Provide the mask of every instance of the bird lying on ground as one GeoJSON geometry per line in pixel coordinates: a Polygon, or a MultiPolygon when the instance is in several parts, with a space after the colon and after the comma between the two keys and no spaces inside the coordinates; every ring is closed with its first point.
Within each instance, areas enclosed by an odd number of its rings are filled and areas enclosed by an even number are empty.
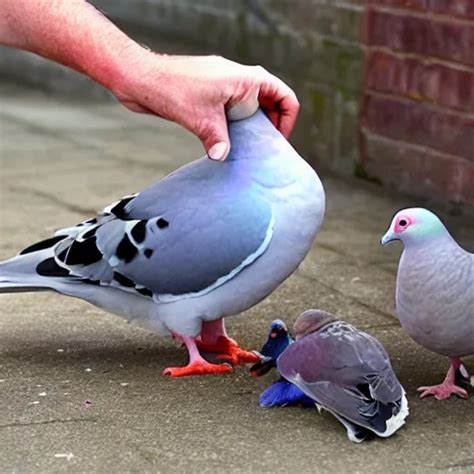
{"type": "MultiPolygon", "coordinates": [[[[250,368],[250,374],[254,377],[258,377],[268,373],[271,369],[276,368],[278,358],[287,347],[295,341],[289,332],[285,323],[280,320],[274,320],[271,324],[268,338],[266,342],[259,353],[262,359],[250,368]]],[[[259,398],[259,403],[261,407],[286,406],[295,405],[309,407],[314,407],[314,401],[308,397],[297,387],[286,380],[282,376],[262,392],[259,398]]]]}
{"type": "Polygon", "coordinates": [[[404,246],[398,268],[396,292],[396,313],[404,330],[420,345],[431,351],[450,358],[450,368],[444,381],[439,385],[418,387],[422,398],[432,394],[438,401],[448,398],[453,394],[465,398],[469,397],[467,391],[456,383],[456,375],[469,382],[470,376],[460,358],[464,356],[474,355],[474,255],[461,248],[449,233],[439,218],[431,212],[422,208],[412,208],[399,211],[394,217],[387,232],[380,241],[384,245],[395,240],[400,240],[404,246]]]}
{"type": "Polygon", "coordinates": [[[377,339],[365,333],[321,310],[307,310],[295,321],[293,333],[296,339],[278,358],[277,369],[284,378],[298,387],[320,407],[330,412],[345,426],[349,439],[354,442],[362,442],[371,431],[382,438],[390,436],[403,426],[408,415],[408,405],[405,392],[394,373],[387,354],[377,339]]]}
{"type": "Polygon", "coordinates": [[[225,364],[211,364],[201,357],[199,349],[220,354],[223,359],[235,364],[259,361],[255,354],[243,350],[225,333],[224,318],[245,311],[267,296],[295,270],[308,252],[322,222],[325,205],[324,191],[317,175],[276,129],[261,110],[247,118],[228,123],[232,150],[225,161],[217,162],[204,157],[182,167],[138,194],[131,195],[107,207],[95,217],[72,227],[60,230],[51,238],[28,247],[16,257],[0,263],[0,292],[51,290],[81,299],[155,331],[165,331],[182,340],[189,351],[189,363],[184,367],[167,367],[163,374],[174,376],[230,372],[232,368],[225,364]]]}

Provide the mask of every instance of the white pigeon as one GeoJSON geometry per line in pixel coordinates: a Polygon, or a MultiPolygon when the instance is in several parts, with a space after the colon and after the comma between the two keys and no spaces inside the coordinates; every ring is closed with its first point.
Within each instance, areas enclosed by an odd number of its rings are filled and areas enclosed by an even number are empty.
{"type": "Polygon", "coordinates": [[[295,270],[308,252],[322,222],[325,208],[325,195],[317,174],[274,127],[261,110],[246,119],[228,123],[232,150],[225,161],[219,162],[203,157],[175,171],[138,194],[131,195],[109,206],[95,217],[76,226],[58,231],[54,237],[25,249],[16,257],[0,263],[0,292],[51,290],[85,300],[99,307],[157,331],[165,331],[184,341],[189,353],[189,364],[184,367],[172,367],[164,370],[164,375],[179,376],[195,374],[229,372],[232,368],[225,364],[211,364],[201,357],[198,349],[221,354],[222,358],[233,363],[257,362],[259,358],[255,354],[243,350],[225,333],[224,318],[245,311],[267,296],[295,270]]]}
{"type": "Polygon", "coordinates": [[[433,386],[420,387],[421,397],[433,395],[439,400],[447,399],[452,393],[464,398],[468,397],[467,391],[454,383],[458,370],[461,376],[469,380],[469,375],[459,357],[474,355],[474,254],[468,252],[459,246],[436,215],[424,208],[411,208],[399,211],[394,217],[388,230],[381,240],[382,246],[397,239],[403,242],[404,248],[399,264],[396,291],[396,311],[402,326],[411,337],[420,345],[436,353],[449,357],[451,362],[448,373],[443,383],[433,386]]]}

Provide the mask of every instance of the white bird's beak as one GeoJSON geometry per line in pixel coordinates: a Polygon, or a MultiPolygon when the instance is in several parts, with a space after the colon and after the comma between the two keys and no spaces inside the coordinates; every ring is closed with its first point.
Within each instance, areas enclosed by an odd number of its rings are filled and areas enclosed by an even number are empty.
{"type": "Polygon", "coordinates": [[[396,240],[398,240],[390,229],[389,229],[381,239],[380,243],[382,244],[380,245],[385,245],[396,240]]]}

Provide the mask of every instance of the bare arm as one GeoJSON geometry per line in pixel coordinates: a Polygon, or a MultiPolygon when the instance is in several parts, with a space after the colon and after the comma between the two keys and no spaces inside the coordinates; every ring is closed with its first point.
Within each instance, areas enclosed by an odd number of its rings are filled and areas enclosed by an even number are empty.
{"type": "Polygon", "coordinates": [[[230,149],[225,113],[226,109],[254,94],[258,95],[259,101],[275,125],[287,138],[293,128],[299,108],[299,104],[293,91],[279,79],[257,66],[244,66],[217,56],[170,56],[157,54],[147,50],[132,40],[92,6],[83,0],[2,0],[0,11],[0,44],[27,50],[65,65],[87,75],[110,90],[124,106],[134,111],[154,114],[179,123],[199,137],[210,157],[214,159],[225,159],[230,149]]]}

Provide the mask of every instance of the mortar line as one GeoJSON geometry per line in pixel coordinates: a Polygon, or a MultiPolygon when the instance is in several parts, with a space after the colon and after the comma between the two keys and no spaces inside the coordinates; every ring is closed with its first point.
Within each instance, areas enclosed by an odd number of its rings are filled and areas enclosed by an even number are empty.
{"type": "Polygon", "coordinates": [[[367,127],[364,125],[359,128],[364,134],[381,142],[385,142],[389,144],[398,146],[401,141],[407,148],[423,153],[429,152],[437,157],[442,158],[446,158],[462,162],[464,164],[470,164],[473,162],[465,157],[437,150],[427,145],[423,145],[416,143],[408,142],[403,139],[399,139],[384,135],[381,135],[380,132],[376,132],[367,127]]]}
{"type": "Polygon", "coordinates": [[[406,59],[414,59],[426,66],[438,65],[464,72],[473,73],[474,71],[474,66],[464,64],[455,62],[448,59],[444,59],[436,56],[424,55],[414,52],[407,52],[399,50],[394,50],[389,47],[385,46],[368,44],[364,44],[364,48],[370,53],[375,52],[381,52],[387,55],[389,55],[401,60],[406,59]]]}
{"type": "Polygon", "coordinates": [[[372,88],[365,88],[365,94],[375,97],[380,98],[390,99],[396,102],[403,103],[407,105],[417,104],[433,111],[440,112],[454,117],[472,120],[474,119],[474,113],[457,109],[449,108],[435,103],[422,100],[416,100],[405,95],[399,95],[395,92],[379,91],[372,88]]]}

